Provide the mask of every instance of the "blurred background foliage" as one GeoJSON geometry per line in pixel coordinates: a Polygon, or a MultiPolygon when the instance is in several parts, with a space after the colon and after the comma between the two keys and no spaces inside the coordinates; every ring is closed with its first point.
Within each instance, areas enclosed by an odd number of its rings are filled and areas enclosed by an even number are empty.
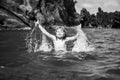
{"type": "Polygon", "coordinates": [[[86,8],[82,8],[82,10],[78,13],[77,11],[76,13],[75,4],[78,2],[74,0],[0,0],[0,27],[4,27],[2,28],[9,27],[11,28],[15,27],[19,28],[27,26],[33,28],[34,26],[34,22],[38,17],[38,15],[36,14],[40,13],[39,18],[44,18],[44,20],[43,24],[46,25],[65,25],[69,27],[79,25],[81,23],[83,28],[120,28],[120,11],[110,12],[104,12],[101,7],[98,8],[98,12],[95,14],[90,14],[87,10],[86,8]],[[11,24],[13,25],[10,25],[11,24]]]}

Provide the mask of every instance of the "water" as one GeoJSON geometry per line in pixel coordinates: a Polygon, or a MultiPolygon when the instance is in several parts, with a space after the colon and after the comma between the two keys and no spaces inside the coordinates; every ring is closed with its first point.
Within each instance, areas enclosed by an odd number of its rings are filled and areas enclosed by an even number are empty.
{"type": "MultiPolygon", "coordinates": [[[[52,47],[48,41],[46,37],[46,35],[42,34],[42,38],[41,36],[42,40],[40,45],[39,47],[37,42],[34,49],[34,52],[44,51],[45,52],[50,52],[52,49],[52,47]]],[[[29,44],[29,43],[28,42],[28,44],[29,44]]]]}
{"type": "Polygon", "coordinates": [[[80,25],[78,26],[81,26],[77,28],[77,31],[79,35],[77,38],[77,39],[74,43],[74,48],[73,46],[72,51],[79,52],[85,52],[88,51],[86,52],[90,51],[94,51],[95,49],[95,48],[91,46],[93,45],[88,43],[90,43],[89,40],[88,40],[86,35],[80,27],[82,26],[80,25]]]}
{"type": "MultiPolygon", "coordinates": [[[[95,44],[96,50],[93,52],[88,52],[92,55],[87,55],[84,58],[80,59],[72,57],[71,57],[68,59],[61,59],[52,57],[52,55],[51,54],[37,53],[33,54],[29,54],[27,51],[25,38],[26,38],[27,33],[29,33],[29,31],[0,31],[0,80],[120,80],[120,53],[120,30],[118,29],[84,29],[84,30],[88,37],[91,42],[95,44]]],[[[80,53],[83,54],[85,53],[80,53]]]]}
{"type": "MultiPolygon", "coordinates": [[[[75,41],[74,39],[74,43],[72,39],[71,42],[72,43],[74,44],[70,44],[73,46],[72,47],[68,44],[67,43],[68,42],[65,43],[66,40],[64,40],[62,41],[61,39],[60,42],[58,42],[59,40],[52,40],[50,41],[46,39],[48,39],[46,35],[44,35],[40,30],[38,31],[42,33],[39,33],[35,31],[36,29],[36,27],[32,30],[30,34],[27,38],[26,41],[27,41],[27,45],[29,49],[27,50],[30,52],[36,52],[40,51],[49,52],[52,50],[59,50],[59,52],[54,53],[57,54],[62,54],[66,53],[66,49],[65,48],[65,51],[64,52],[60,52],[61,48],[60,50],[61,47],[63,51],[64,49],[64,47],[64,46],[69,46],[69,47],[65,47],[66,48],[67,48],[67,51],[72,51],[72,55],[74,51],[75,52],[85,52],[94,51],[95,48],[94,48],[92,44],[88,44],[90,43],[86,36],[86,35],[81,28],[81,25],[77,26],[75,27],[77,28],[65,28],[68,29],[65,33],[67,38],[68,37],[67,34],[69,34],[71,38],[72,35],[70,34],[74,32],[76,32],[76,34],[74,33],[75,36],[77,33],[77,37],[75,41]],[[34,35],[35,34],[39,34],[40,38],[41,39],[37,39],[38,36],[34,35]],[[71,30],[71,32],[68,32],[68,30],[71,30]],[[60,45],[62,42],[64,45],[60,45]],[[51,47],[54,46],[56,47],[51,47]],[[58,45],[59,44],[59,47],[58,45]]],[[[38,26],[42,26],[38,23],[40,22],[35,22],[37,23],[34,25],[38,26]]],[[[71,41],[69,39],[69,42],[68,43],[71,41]]],[[[50,30],[49,28],[48,32],[50,30]]],[[[53,30],[52,32],[54,32],[53,30]]]]}

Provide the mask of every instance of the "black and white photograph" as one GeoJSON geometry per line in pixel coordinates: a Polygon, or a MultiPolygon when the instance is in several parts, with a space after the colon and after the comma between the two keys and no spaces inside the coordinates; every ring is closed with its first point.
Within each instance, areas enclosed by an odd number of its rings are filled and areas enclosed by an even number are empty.
{"type": "Polygon", "coordinates": [[[120,80],[120,0],[0,0],[0,80],[120,80]]]}

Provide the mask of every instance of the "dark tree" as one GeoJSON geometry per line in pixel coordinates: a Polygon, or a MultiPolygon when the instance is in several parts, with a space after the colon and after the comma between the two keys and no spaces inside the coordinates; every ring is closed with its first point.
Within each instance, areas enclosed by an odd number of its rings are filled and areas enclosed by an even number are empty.
{"type": "Polygon", "coordinates": [[[97,21],[97,19],[95,15],[93,13],[91,16],[90,23],[92,26],[92,27],[96,28],[98,26],[97,21]]]}
{"type": "Polygon", "coordinates": [[[103,27],[104,25],[103,26],[104,18],[104,12],[103,11],[99,6],[98,11],[96,16],[97,18],[98,27],[103,27]]]}
{"type": "Polygon", "coordinates": [[[113,25],[112,27],[115,28],[120,28],[120,12],[116,11],[114,14],[113,25]]]}
{"type": "Polygon", "coordinates": [[[6,8],[6,10],[9,8],[8,12],[15,13],[15,15],[19,17],[20,18],[22,18],[22,20],[30,25],[29,22],[30,21],[34,22],[36,14],[36,10],[38,13],[38,11],[42,14],[45,19],[44,25],[45,24],[54,25],[58,25],[62,24],[68,26],[70,26],[79,25],[80,23],[81,18],[79,14],[76,12],[75,7],[76,1],[72,0],[33,0],[35,1],[31,0],[2,0],[0,4],[1,4],[1,6],[6,8]]]}
{"type": "Polygon", "coordinates": [[[86,27],[89,26],[90,20],[90,14],[87,10],[86,8],[82,8],[81,12],[80,12],[83,17],[82,26],[82,27],[86,27]]]}

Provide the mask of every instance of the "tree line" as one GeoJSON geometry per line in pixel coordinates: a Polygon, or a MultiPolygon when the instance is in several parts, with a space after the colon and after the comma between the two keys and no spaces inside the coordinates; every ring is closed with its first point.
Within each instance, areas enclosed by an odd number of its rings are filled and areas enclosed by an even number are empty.
{"type": "Polygon", "coordinates": [[[104,12],[100,6],[98,9],[98,11],[95,16],[95,14],[90,14],[88,10],[87,12],[87,9],[83,8],[80,13],[80,14],[84,16],[83,18],[82,25],[83,27],[96,28],[120,28],[120,11],[110,12],[104,12]]]}
{"type": "MultiPolygon", "coordinates": [[[[5,9],[7,11],[12,13],[17,16],[17,20],[19,17],[19,21],[20,20],[28,26],[33,26],[32,24],[36,19],[36,15],[38,12],[41,13],[41,17],[44,18],[44,24],[47,25],[65,25],[69,27],[74,26],[81,24],[82,24],[82,27],[86,28],[120,28],[120,11],[110,12],[105,12],[99,7],[97,12],[95,16],[95,14],[90,14],[90,13],[86,8],[82,8],[82,9],[79,14],[76,11],[75,6],[77,2],[78,1],[72,0],[0,0],[0,9],[5,9]]],[[[3,25],[4,22],[3,22],[6,18],[2,17],[0,21],[1,21],[3,25]]]]}
{"type": "MultiPolygon", "coordinates": [[[[1,8],[9,12],[13,13],[21,19],[18,20],[22,20],[25,24],[26,23],[32,27],[31,23],[35,21],[38,13],[40,13],[40,18],[44,19],[44,25],[65,25],[70,27],[71,26],[79,25],[80,24],[80,20],[81,20],[80,16],[76,11],[75,7],[76,1],[72,0],[1,0],[0,4],[0,8],[1,8]]],[[[4,19],[0,20],[3,21],[3,20],[4,19]]]]}

